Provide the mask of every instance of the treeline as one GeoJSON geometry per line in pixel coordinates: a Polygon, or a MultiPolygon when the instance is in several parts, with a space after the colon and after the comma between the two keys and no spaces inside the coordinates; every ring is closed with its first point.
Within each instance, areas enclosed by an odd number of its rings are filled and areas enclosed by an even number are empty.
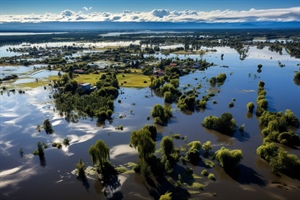
{"type": "MultiPolygon", "coordinates": [[[[278,143],[292,147],[300,145],[300,138],[294,131],[298,128],[300,124],[298,119],[292,111],[288,109],[284,112],[279,112],[275,113],[273,112],[267,111],[268,103],[265,97],[266,93],[264,88],[265,84],[263,81],[260,81],[258,85],[257,112],[256,110],[259,121],[259,126],[262,128],[263,144],[257,148],[257,154],[269,163],[271,168],[273,172],[278,173],[280,172],[295,178],[300,178],[300,161],[295,154],[290,154],[283,148],[278,146],[276,143],[278,143]]],[[[249,104],[248,110],[252,110],[254,108],[249,104]]]]}

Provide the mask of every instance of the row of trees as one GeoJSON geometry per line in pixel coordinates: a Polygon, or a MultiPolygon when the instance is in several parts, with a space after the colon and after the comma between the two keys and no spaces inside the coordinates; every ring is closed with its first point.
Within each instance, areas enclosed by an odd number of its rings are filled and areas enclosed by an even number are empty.
{"type": "MultiPolygon", "coordinates": [[[[285,150],[281,147],[278,147],[275,143],[279,143],[290,146],[300,145],[300,139],[298,135],[293,131],[298,128],[300,123],[298,119],[292,111],[288,109],[284,112],[276,112],[278,113],[267,111],[268,102],[265,97],[266,93],[264,88],[265,84],[262,80],[258,84],[257,110],[256,113],[259,117],[259,124],[262,129],[263,140],[263,144],[257,148],[256,153],[262,158],[268,162],[273,172],[278,173],[280,172],[288,175],[293,177],[300,178],[300,172],[299,174],[300,164],[300,160],[294,154],[290,154],[285,150]]],[[[248,110],[251,110],[253,105],[249,103],[248,110]]]]}

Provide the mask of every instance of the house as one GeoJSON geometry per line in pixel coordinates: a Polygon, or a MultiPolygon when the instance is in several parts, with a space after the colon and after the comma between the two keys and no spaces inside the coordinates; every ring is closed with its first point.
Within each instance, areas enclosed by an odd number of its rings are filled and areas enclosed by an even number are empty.
{"type": "Polygon", "coordinates": [[[173,67],[177,66],[177,64],[175,63],[170,63],[170,66],[173,67]]]}
{"type": "Polygon", "coordinates": [[[99,71],[105,70],[107,66],[103,64],[102,64],[98,66],[98,70],[101,70],[99,71]]]}
{"type": "Polygon", "coordinates": [[[79,87],[83,89],[85,91],[90,90],[91,86],[91,84],[89,83],[82,83],[78,85],[80,86],[79,87]]]}
{"type": "Polygon", "coordinates": [[[98,68],[100,66],[98,64],[92,63],[88,63],[87,66],[89,68],[98,68]]]}
{"type": "Polygon", "coordinates": [[[153,73],[154,75],[163,76],[165,74],[163,70],[161,69],[156,70],[156,68],[153,73]]]}
{"type": "Polygon", "coordinates": [[[79,74],[84,74],[85,72],[86,71],[79,69],[77,69],[73,71],[74,73],[79,74]]]}

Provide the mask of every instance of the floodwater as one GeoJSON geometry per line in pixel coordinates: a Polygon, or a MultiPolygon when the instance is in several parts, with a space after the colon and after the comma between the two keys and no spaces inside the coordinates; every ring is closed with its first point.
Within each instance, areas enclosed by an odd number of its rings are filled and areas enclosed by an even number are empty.
{"type": "MultiPolygon", "coordinates": [[[[9,48],[14,48],[18,49],[19,48],[24,48],[37,47],[42,47],[44,48],[49,47],[53,47],[72,46],[81,46],[84,48],[94,47],[97,48],[103,48],[109,46],[128,46],[131,44],[138,45],[140,41],[136,40],[137,41],[124,41],[104,42],[58,42],[38,43],[23,44],[15,45],[5,45],[0,47],[0,58],[3,57],[19,56],[24,54],[25,55],[27,53],[21,53],[8,51],[9,48]]],[[[99,51],[94,51],[86,50],[82,53],[98,52],[99,51]]]]}
{"type": "MultiPolygon", "coordinates": [[[[100,138],[111,148],[111,162],[116,165],[137,161],[137,152],[128,146],[131,132],[139,129],[146,124],[153,124],[153,119],[147,120],[154,104],[164,104],[163,98],[157,96],[148,88],[141,89],[121,88],[124,93],[118,96],[122,103],[115,102],[115,110],[112,123],[107,122],[103,125],[97,126],[95,120],[87,119],[80,119],[78,123],[69,123],[56,112],[51,96],[53,92],[50,86],[46,90],[39,88],[27,91],[23,94],[5,92],[0,97],[1,102],[0,107],[0,199],[61,199],[105,199],[101,186],[94,179],[88,179],[88,183],[84,184],[70,173],[81,158],[86,165],[91,165],[91,159],[87,150],[100,138]],[[54,134],[48,136],[44,131],[38,132],[34,128],[48,118],[53,123],[54,134]],[[45,158],[40,160],[38,156],[32,155],[38,141],[48,143],[49,147],[45,151],[45,158]],[[54,142],[60,142],[66,137],[71,138],[70,146],[57,149],[50,146],[54,142]],[[22,158],[18,152],[21,147],[25,153],[22,158]],[[114,129],[120,125],[125,126],[123,131],[114,129]],[[120,114],[125,117],[119,119],[120,114]]],[[[201,57],[216,64],[204,71],[199,71],[180,78],[180,88],[191,84],[190,89],[197,85],[202,84],[199,97],[214,89],[220,90],[207,104],[207,109],[197,112],[183,112],[177,109],[175,104],[171,104],[174,116],[166,127],[159,127],[158,148],[162,137],[174,133],[178,133],[182,136],[187,136],[187,142],[198,140],[202,142],[211,141],[213,145],[213,151],[218,150],[222,145],[230,149],[242,149],[244,157],[235,174],[227,174],[219,165],[207,171],[215,173],[216,181],[205,181],[209,184],[198,194],[191,197],[198,199],[297,199],[300,194],[300,182],[285,176],[279,177],[273,175],[268,164],[256,155],[255,150],[263,143],[256,116],[247,115],[246,104],[251,101],[256,102],[258,82],[261,80],[265,82],[266,96],[271,111],[283,111],[290,108],[300,120],[300,87],[295,84],[293,80],[294,73],[299,70],[300,60],[290,57],[284,50],[282,56],[267,49],[260,50],[250,46],[246,60],[240,60],[237,52],[227,47],[214,47],[218,52],[209,52],[201,57]],[[243,136],[237,131],[232,137],[225,136],[217,132],[208,130],[201,126],[203,119],[209,115],[219,116],[226,111],[232,113],[238,126],[245,124],[245,132],[243,136]],[[223,72],[228,76],[223,86],[212,88],[206,80],[223,72]],[[258,63],[263,65],[261,74],[256,71],[258,63]],[[233,108],[227,107],[234,97],[236,100],[233,108]],[[285,186],[275,185],[272,181],[284,182],[285,186]],[[282,68],[278,66],[278,61],[286,65],[282,68]],[[212,104],[213,100],[217,100],[217,104],[212,104]],[[224,59],[220,60],[223,53],[224,59]]],[[[122,185],[121,190],[124,199],[153,199],[143,184],[143,180],[135,174],[126,174],[119,177],[122,185]]],[[[193,166],[194,172],[199,176],[203,166],[193,166]]],[[[286,149],[300,157],[300,149],[286,149]]],[[[183,145],[183,140],[176,141],[175,145],[183,145]]],[[[200,55],[189,55],[195,59],[200,59],[200,55]]],[[[178,55],[182,59],[187,55],[178,55]]],[[[296,133],[300,134],[299,128],[296,133]]]]}
{"type": "Polygon", "coordinates": [[[54,34],[65,34],[69,32],[0,32],[0,37],[3,36],[16,36],[31,35],[47,35],[51,34],[49,35],[54,34]]]}

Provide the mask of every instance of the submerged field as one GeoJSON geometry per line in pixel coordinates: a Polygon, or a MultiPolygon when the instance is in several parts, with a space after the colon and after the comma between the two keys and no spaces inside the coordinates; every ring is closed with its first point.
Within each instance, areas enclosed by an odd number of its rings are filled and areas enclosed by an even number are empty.
{"type": "MultiPolygon", "coordinates": [[[[195,165],[179,161],[175,168],[176,173],[181,172],[181,188],[171,191],[181,199],[296,199],[300,194],[300,181],[282,174],[278,175],[273,174],[268,163],[256,154],[256,150],[262,143],[263,139],[256,115],[247,113],[246,104],[251,101],[256,102],[259,81],[265,81],[266,98],[269,103],[268,111],[276,112],[291,109],[300,120],[300,87],[293,80],[295,72],[299,70],[300,60],[290,56],[284,49],[281,54],[271,51],[266,47],[258,50],[256,46],[249,46],[246,59],[241,59],[236,50],[228,47],[214,47],[213,50],[201,55],[193,54],[172,54],[166,55],[158,53],[153,56],[159,58],[184,59],[188,57],[194,60],[204,59],[215,64],[204,70],[197,70],[179,78],[179,89],[184,92],[191,90],[197,90],[199,97],[211,93],[215,93],[207,103],[206,109],[195,111],[181,111],[175,103],[170,104],[173,116],[166,126],[156,125],[158,132],[156,144],[158,158],[160,145],[162,137],[177,134],[186,139],[173,139],[175,146],[184,150],[186,143],[198,140],[202,142],[211,141],[212,147],[212,153],[218,150],[223,146],[229,149],[241,149],[243,153],[243,158],[233,173],[228,173],[214,160],[201,156],[202,161],[195,165]],[[232,114],[238,126],[244,125],[244,133],[236,130],[232,137],[204,128],[201,124],[208,115],[220,116],[224,111],[232,114]],[[228,76],[223,85],[210,86],[209,79],[223,72],[228,76]],[[200,173],[205,169],[215,177],[214,179],[200,173]],[[256,71],[259,63],[263,66],[260,72],[256,71]],[[192,175],[185,172],[187,168],[192,169],[192,175]],[[234,102],[234,106],[230,107],[229,102],[234,102]],[[285,66],[279,66],[279,62],[285,66]],[[197,84],[202,87],[196,88],[197,84]]],[[[49,81],[57,78],[50,75],[46,77],[44,82],[27,81],[15,84],[22,89],[31,87],[22,94],[4,91],[0,97],[0,122],[0,199],[68,199],[106,199],[102,186],[91,174],[83,185],[72,172],[80,158],[88,166],[93,166],[88,151],[89,147],[99,139],[103,140],[110,149],[111,163],[116,166],[129,166],[131,162],[136,163],[138,159],[137,151],[129,146],[130,140],[130,135],[133,130],[138,130],[147,124],[155,124],[150,114],[152,107],[156,104],[165,105],[164,98],[148,87],[151,81],[149,76],[142,75],[141,69],[129,74],[118,74],[120,88],[118,97],[114,102],[114,111],[111,122],[107,121],[103,124],[98,124],[96,119],[80,118],[77,123],[67,122],[56,109],[52,96],[54,92],[53,88],[47,85],[49,81]],[[45,151],[45,160],[41,161],[38,157],[32,155],[38,141],[50,144],[45,151]],[[47,117],[51,121],[54,131],[51,135],[36,130],[37,125],[42,123],[47,117]],[[58,149],[50,146],[54,142],[62,142],[67,136],[70,140],[70,145],[58,149]],[[23,149],[24,155],[20,156],[19,148],[23,149]],[[115,129],[123,125],[123,130],[115,129]]],[[[168,177],[160,183],[147,181],[142,175],[138,175],[132,169],[118,176],[121,196],[116,199],[156,199],[168,190],[174,188],[171,181],[168,177]]],[[[81,82],[95,83],[101,74],[90,74],[86,75],[78,75],[74,80],[81,82]]],[[[299,147],[292,148],[282,145],[287,151],[300,157],[299,147]]],[[[172,177],[176,183],[179,177],[172,177]]],[[[295,133],[300,135],[299,128],[295,133]]],[[[212,49],[207,47],[201,47],[205,49],[212,49]]]]}

